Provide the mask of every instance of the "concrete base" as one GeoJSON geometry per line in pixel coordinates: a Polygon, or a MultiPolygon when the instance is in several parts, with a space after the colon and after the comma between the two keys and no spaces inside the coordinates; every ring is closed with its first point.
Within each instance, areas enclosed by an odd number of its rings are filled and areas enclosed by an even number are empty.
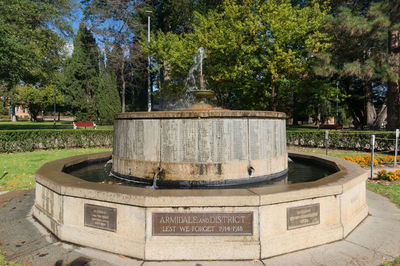
{"type": "Polygon", "coordinates": [[[368,210],[365,195],[365,182],[368,174],[355,164],[339,159],[323,156],[314,156],[298,153],[289,155],[318,161],[331,167],[336,166],[339,172],[314,182],[243,189],[161,190],[92,183],[84,181],[62,172],[64,167],[88,160],[110,156],[110,152],[68,158],[45,164],[35,175],[37,181],[35,203],[32,213],[41,223],[62,240],[125,255],[144,260],[242,260],[263,259],[286,253],[343,239],[367,216],[368,210]],[[252,233],[248,235],[170,235],[166,236],[154,235],[152,213],[252,213],[252,233]],[[114,208],[116,212],[116,230],[108,230],[90,227],[85,222],[85,204],[114,208]],[[289,220],[297,218],[289,214],[291,210],[308,208],[308,206],[318,206],[318,221],[307,223],[300,227],[292,226],[289,220]]]}

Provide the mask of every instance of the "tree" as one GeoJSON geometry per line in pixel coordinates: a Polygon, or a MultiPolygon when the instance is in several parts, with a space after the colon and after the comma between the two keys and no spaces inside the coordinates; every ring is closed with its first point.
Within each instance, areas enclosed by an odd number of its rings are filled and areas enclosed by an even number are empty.
{"type": "Polygon", "coordinates": [[[116,78],[114,74],[109,73],[105,71],[101,71],[99,78],[98,88],[96,96],[96,107],[101,124],[112,124],[116,113],[120,112],[121,108],[121,104],[117,86],[116,78]]]}
{"type": "Polygon", "coordinates": [[[129,48],[132,44],[134,37],[134,33],[137,23],[133,14],[140,12],[140,7],[146,4],[141,1],[132,0],[128,1],[119,0],[113,1],[91,0],[83,0],[84,10],[86,19],[91,22],[93,30],[95,30],[108,51],[110,51],[107,55],[107,61],[109,61],[117,76],[117,82],[120,87],[121,103],[121,111],[125,113],[126,107],[127,81],[129,62],[129,48]]]}
{"type": "Polygon", "coordinates": [[[61,63],[61,57],[60,52],[64,46],[64,39],[60,36],[59,32],[66,36],[72,32],[69,20],[73,7],[72,0],[39,1],[29,0],[0,0],[0,86],[2,89],[2,95],[6,97],[12,106],[15,104],[15,86],[21,82],[34,84],[38,83],[44,85],[48,83],[51,75],[58,70],[61,63]]]}
{"type": "Polygon", "coordinates": [[[87,29],[84,23],[80,23],[79,28],[74,40],[74,49],[71,57],[67,59],[60,84],[62,92],[65,96],[65,101],[68,105],[68,109],[75,115],[77,120],[84,121],[92,121],[97,120],[97,116],[95,99],[98,85],[100,59],[100,55],[98,47],[92,33],[87,29]]]}
{"type": "Polygon", "coordinates": [[[210,89],[214,90],[219,105],[225,107],[259,109],[278,109],[279,90],[288,79],[297,78],[306,72],[313,54],[324,48],[327,36],[320,30],[327,10],[316,2],[304,7],[293,5],[288,0],[276,1],[259,1],[253,0],[244,2],[238,1],[225,1],[220,10],[210,10],[205,16],[194,11],[193,33],[178,34],[158,32],[152,39],[156,40],[149,45],[150,53],[155,56],[161,66],[168,66],[168,81],[161,83],[161,91],[178,95],[178,98],[185,94],[184,81],[192,62],[192,58],[198,47],[204,47],[207,55],[204,66],[204,72],[210,89]]]}
{"type": "MultiPolygon", "coordinates": [[[[53,106],[54,100],[54,85],[49,85],[38,88],[35,87],[30,84],[23,86],[17,85],[16,88],[17,93],[16,102],[23,107],[28,109],[31,116],[31,121],[37,121],[37,117],[40,112],[49,109],[49,107],[53,106]]],[[[64,97],[57,88],[56,90],[56,100],[58,104],[62,104],[64,97]]]]}
{"type": "Polygon", "coordinates": [[[397,0],[385,0],[373,4],[371,8],[371,14],[377,26],[380,26],[382,31],[387,31],[387,43],[388,47],[387,54],[387,61],[385,62],[388,66],[388,88],[387,101],[388,110],[387,129],[392,130],[400,128],[400,2],[397,0]]]}
{"type": "Polygon", "coordinates": [[[400,102],[396,102],[400,95],[399,89],[395,87],[399,79],[399,66],[396,66],[396,56],[400,57],[396,50],[390,48],[390,32],[396,29],[396,25],[399,21],[399,4],[395,1],[350,1],[350,3],[345,2],[338,6],[327,20],[326,27],[327,32],[332,36],[332,45],[328,51],[328,54],[322,55],[322,62],[318,67],[317,73],[336,79],[347,95],[346,101],[356,127],[379,128],[386,117],[386,109],[388,114],[388,127],[393,129],[395,124],[400,122],[399,118],[400,112],[399,106],[400,102]],[[385,102],[381,102],[374,92],[380,86],[385,87],[385,83],[389,86],[388,96],[385,102]]]}

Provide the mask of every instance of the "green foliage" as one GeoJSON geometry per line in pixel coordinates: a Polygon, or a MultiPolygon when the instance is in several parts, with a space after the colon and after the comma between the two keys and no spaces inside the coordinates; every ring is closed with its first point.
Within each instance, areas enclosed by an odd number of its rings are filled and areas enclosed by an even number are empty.
{"type": "Polygon", "coordinates": [[[64,107],[73,113],[78,121],[97,121],[97,116],[95,99],[98,86],[99,70],[99,60],[100,56],[98,47],[92,33],[87,29],[84,23],[81,23],[77,34],[74,40],[74,50],[71,57],[67,61],[61,79],[60,85],[62,92],[65,96],[65,100],[66,106],[64,107]]]}
{"type": "Polygon", "coordinates": [[[2,253],[1,247],[0,249],[0,265],[7,266],[21,266],[23,265],[12,261],[8,261],[2,253]]]}
{"type": "Polygon", "coordinates": [[[18,130],[10,131],[6,130],[0,131],[0,152],[6,152],[8,153],[13,152],[32,151],[38,149],[52,149],[75,148],[100,147],[110,147],[112,144],[113,130],[104,130],[98,129],[94,130],[75,130],[71,129],[69,130],[18,130]]]}
{"type": "Polygon", "coordinates": [[[400,266],[400,256],[396,258],[395,257],[394,261],[389,262],[385,262],[380,265],[385,266],[400,266]]]}
{"type": "Polygon", "coordinates": [[[325,48],[326,35],[320,31],[326,12],[326,8],[315,2],[308,6],[304,7],[293,5],[288,0],[259,2],[255,0],[242,2],[238,1],[225,1],[222,7],[223,11],[211,10],[205,16],[194,11],[193,33],[178,34],[158,32],[153,36],[149,51],[167,71],[168,81],[161,85],[161,90],[168,94],[173,94],[180,98],[184,93],[184,81],[188,71],[193,62],[192,57],[200,46],[205,48],[207,57],[204,64],[204,72],[209,88],[215,91],[219,105],[227,107],[256,109],[265,109],[269,106],[268,102],[272,97],[276,100],[278,88],[283,81],[306,71],[308,66],[307,56],[325,48]]]}
{"type": "Polygon", "coordinates": [[[106,72],[101,72],[99,80],[98,88],[96,96],[96,109],[97,109],[101,124],[112,124],[116,113],[120,112],[121,108],[121,103],[119,99],[119,95],[115,76],[110,74],[106,72]]]}
{"type": "Polygon", "coordinates": [[[8,107],[6,101],[4,100],[0,97],[0,115],[7,115],[8,117],[8,107]]]}
{"type": "MultiPolygon", "coordinates": [[[[378,132],[344,131],[329,131],[329,148],[363,151],[370,150],[371,134],[375,134],[376,138],[375,151],[393,151],[395,143],[395,132],[386,132],[382,133],[378,132]]],[[[292,145],[308,147],[324,147],[325,143],[325,130],[295,130],[297,131],[287,130],[287,144],[292,145]]]]}
{"type": "MultiPolygon", "coordinates": [[[[18,104],[28,109],[33,121],[36,121],[38,113],[41,111],[47,110],[54,105],[54,85],[49,85],[38,88],[35,87],[30,84],[27,84],[24,86],[17,85],[16,89],[17,91],[17,95],[16,100],[18,104]]],[[[56,100],[57,104],[62,104],[64,99],[63,95],[61,94],[59,89],[56,89],[56,100]]]]}
{"type": "Polygon", "coordinates": [[[73,4],[72,0],[39,1],[29,0],[0,0],[0,88],[2,91],[2,96],[8,98],[14,105],[13,98],[15,86],[21,81],[34,84],[39,83],[43,85],[47,84],[59,67],[61,63],[64,40],[55,29],[57,29],[67,35],[72,31],[68,20],[71,14],[73,4]]]}
{"type": "Polygon", "coordinates": [[[400,111],[398,100],[399,96],[399,75],[399,45],[389,40],[391,32],[397,32],[397,40],[399,36],[398,25],[400,10],[399,2],[395,0],[386,0],[384,1],[337,1],[332,3],[333,9],[332,15],[327,17],[325,28],[326,32],[332,36],[331,40],[332,44],[326,52],[319,55],[321,62],[315,68],[316,74],[338,80],[344,94],[348,95],[346,102],[349,112],[353,118],[354,125],[359,128],[365,127],[374,128],[379,128],[386,115],[385,107],[387,103],[388,128],[395,129],[394,124],[400,125],[399,115],[400,111]],[[372,87],[383,84],[389,86],[388,95],[384,104],[372,94],[372,87]]]}

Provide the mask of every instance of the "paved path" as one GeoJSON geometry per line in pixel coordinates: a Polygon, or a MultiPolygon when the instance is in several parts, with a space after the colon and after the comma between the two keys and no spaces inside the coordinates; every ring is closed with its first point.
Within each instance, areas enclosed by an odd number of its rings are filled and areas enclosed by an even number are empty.
{"type": "MultiPolygon", "coordinates": [[[[34,191],[18,192],[0,211],[0,247],[7,259],[28,265],[69,265],[73,266],[86,265],[129,265],[152,266],[170,265],[185,266],[205,266],[256,265],[378,265],[387,260],[391,260],[395,257],[400,255],[400,210],[387,199],[371,192],[367,191],[367,199],[370,215],[344,240],[325,245],[267,259],[263,261],[209,261],[187,262],[143,262],[115,254],[78,246],[59,241],[55,238],[36,221],[32,217],[31,210],[34,199],[34,191]]],[[[10,193],[0,195],[0,202],[5,201],[4,196],[10,197],[10,193]]]]}

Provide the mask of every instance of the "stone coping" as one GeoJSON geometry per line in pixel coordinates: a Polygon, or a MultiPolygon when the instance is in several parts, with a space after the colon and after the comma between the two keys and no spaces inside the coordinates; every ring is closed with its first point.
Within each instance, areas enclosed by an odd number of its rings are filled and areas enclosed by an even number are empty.
{"type": "Polygon", "coordinates": [[[286,119],[286,114],[281,112],[267,111],[260,111],[238,110],[224,110],[215,109],[211,110],[188,110],[166,111],[140,112],[134,112],[120,113],[115,115],[115,119],[162,119],[185,118],[237,118],[265,118],[282,119],[286,119]]]}
{"type": "Polygon", "coordinates": [[[353,187],[368,177],[368,173],[360,167],[354,163],[333,157],[294,152],[289,153],[289,157],[295,157],[315,160],[319,163],[328,165],[332,167],[336,167],[339,171],[322,179],[312,182],[292,184],[286,184],[253,188],[233,189],[166,189],[156,190],[138,187],[102,184],[90,182],[78,178],[61,171],[67,167],[87,161],[110,157],[111,151],[84,155],[80,155],[58,160],[44,164],[35,174],[35,181],[61,195],[76,197],[83,197],[94,200],[143,207],[172,207],[241,206],[254,206],[267,205],[341,194],[345,191],[353,187]]]}

